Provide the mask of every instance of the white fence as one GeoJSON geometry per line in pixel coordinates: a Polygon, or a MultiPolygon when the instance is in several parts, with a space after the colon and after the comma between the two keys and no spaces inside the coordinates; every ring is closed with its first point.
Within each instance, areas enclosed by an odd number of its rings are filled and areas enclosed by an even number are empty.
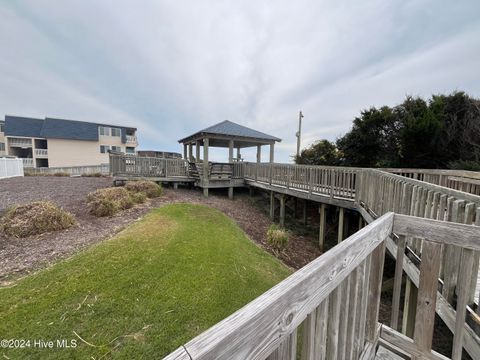
{"type": "Polygon", "coordinates": [[[24,176],[24,171],[22,159],[2,158],[0,158],[0,179],[5,178],[20,176],[24,176]]]}

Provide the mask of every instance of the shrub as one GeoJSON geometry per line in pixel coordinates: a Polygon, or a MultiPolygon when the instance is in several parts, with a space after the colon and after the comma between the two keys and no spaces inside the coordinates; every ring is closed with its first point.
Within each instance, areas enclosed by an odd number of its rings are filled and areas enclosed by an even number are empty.
{"type": "Polygon", "coordinates": [[[75,224],[75,220],[73,215],[63,210],[51,202],[45,201],[37,201],[28,204],[15,206],[9,209],[3,218],[1,219],[0,226],[4,233],[10,236],[23,237],[54,231],[65,229],[75,224]]]}
{"type": "Polygon", "coordinates": [[[133,202],[129,192],[125,188],[119,187],[113,187],[111,188],[99,189],[87,195],[87,203],[91,214],[99,217],[106,216],[110,216],[121,210],[127,209],[133,206],[133,202]]]}
{"type": "Polygon", "coordinates": [[[162,192],[162,187],[156,183],[152,181],[128,181],[125,186],[126,189],[132,193],[144,192],[143,193],[149,198],[153,198],[161,196],[162,192]]]}
{"type": "Polygon", "coordinates": [[[273,247],[278,250],[283,250],[288,246],[289,236],[288,231],[274,224],[272,224],[269,228],[267,232],[267,243],[273,247]]]}
{"type": "Polygon", "coordinates": [[[138,192],[134,193],[131,193],[130,195],[133,203],[138,204],[143,203],[145,202],[147,197],[145,193],[143,192],[138,192]]]}

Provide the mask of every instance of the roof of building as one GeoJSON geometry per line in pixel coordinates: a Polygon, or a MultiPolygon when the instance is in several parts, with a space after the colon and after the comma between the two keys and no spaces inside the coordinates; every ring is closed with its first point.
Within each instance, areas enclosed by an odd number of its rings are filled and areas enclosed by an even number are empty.
{"type": "Polygon", "coordinates": [[[98,124],[84,122],[59,119],[46,118],[42,130],[42,137],[49,138],[54,138],[78,140],[97,141],[99,136],[98,124]]]}
{"type": "Polygon", "coordinates": [[[195,133],[189,136],[179,140],[180,143],[188,139],[193,138],[199,135],[211,134],[218,135],[222,135],[232,137],[237,137],[255,139],[269,141],[281,141],[281,139],[247,127],[238,124],[228,120],[226,120],[219,123],[206,128],[195,133]]]}
{"type": "Polygon", "coordinates": [[[45,138],[51,138],[77,140],[92,141],[98,141],[99,135],[98,126],[107,126],[120,128],[122,136],[123,143],[126,138],[126,130],[136,130],[136,128],[127,127],[97,123],[79,121],[53,118],[37,119],[5,115],[5,134],[8,136],[19,136],[45,138]]]}
{"type": "Polygon", "coordinates": [[[44,121],[43,119],[30,118],[26,117],[11,116],[5,115],[5,134],[8,135],[27,137],[42,137],[41,133],[44,121]]]}

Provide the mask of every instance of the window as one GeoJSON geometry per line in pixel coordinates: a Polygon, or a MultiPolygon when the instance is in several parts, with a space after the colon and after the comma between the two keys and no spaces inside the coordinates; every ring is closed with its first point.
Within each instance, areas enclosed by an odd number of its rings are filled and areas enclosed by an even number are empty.
{"type": "Polygon", "coordinates": [[[4,122],[0,122],[0,132],[4,132],[5,123],[4,122]]]}
{"type": "Polygon", "coordinates": [[[0,143],[0,151],[5,151],[5,143],[1,142],[0,143]]]}
{"type": "Polygon", "coordinates": [[[99,126],[99,131],[100,135],[106,136],[110,136],[110,128],[108,127],[103,126],[99,126]]]}
{"type": "Polygon", "coordinates": [[[121,146],[112,146],[111,149],[112,151],[121,152],[122,150],[121,146]]]}
{"type": "Polygon", "coordinates": [[[126,153],[129,154],[135,154],[135,148],[133,147],[126,147],[126,153]]]}
{"type": "Polygon", "coordinates": [[[108,153],[108,152],[110,149],[111,148],[107,145],[100,145],[100,153],[108,153]]]}
{"type": "Polygon", "coordinates": [[[120,137],[121,135],[121,129],[119,128],[111,128],[111,136],[113,136],[120,137]]]}

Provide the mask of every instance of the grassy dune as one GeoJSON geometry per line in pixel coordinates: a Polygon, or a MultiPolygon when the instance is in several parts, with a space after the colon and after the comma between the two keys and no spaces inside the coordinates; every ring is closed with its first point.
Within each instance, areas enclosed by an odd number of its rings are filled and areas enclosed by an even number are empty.
{"type": "Polygon", "coordinates": [[[289,275],[290,271],[276,259],[253,244],[235,223],[219,211],[201,205],[175,204],[152,211],[140,221],[130,226],[114,238],[91,248],[69,259],[19,281],[12,287],[0,289],[0,339],[19,339],[30,340],[30,344],[21,349],[0,349],[0,356],[11,358],[96,358],[160,358],[241,307],[289,275]],[[39,348],[38,340],[54,342],[53,349],[39,348]],[[59,348],[58,340],[65,340],[69,345],[78,344],[73,348],[59,348]]]}

